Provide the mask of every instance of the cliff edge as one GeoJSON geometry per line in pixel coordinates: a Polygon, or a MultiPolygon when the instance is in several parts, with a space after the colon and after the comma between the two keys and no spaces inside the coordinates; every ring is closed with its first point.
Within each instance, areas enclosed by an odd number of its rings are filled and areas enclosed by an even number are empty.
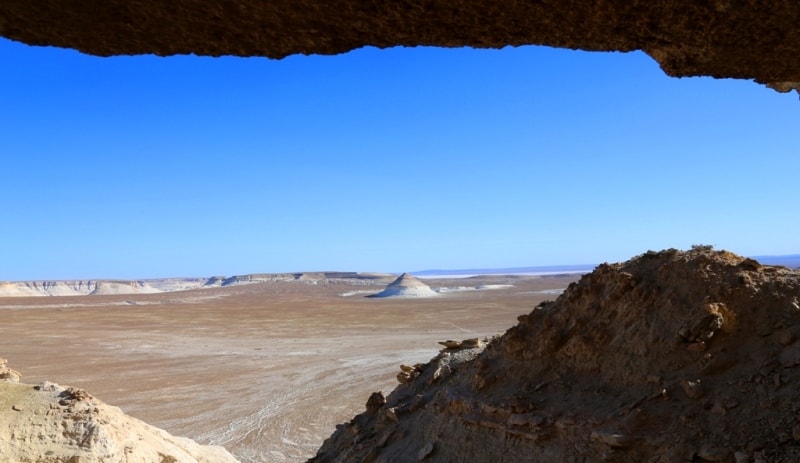
{"type": "Polygon", "coordinates": [[[0,462],[71,463],[237,463],[236,459],[221,447],[200,445],[188,438],[177,437],[124,414],[119,408],[107,405],[81,389],[61,386],[47,382],[36,386],[19,383],[20,373],[8,368],[5,360],[0,359],[0,462]]]}

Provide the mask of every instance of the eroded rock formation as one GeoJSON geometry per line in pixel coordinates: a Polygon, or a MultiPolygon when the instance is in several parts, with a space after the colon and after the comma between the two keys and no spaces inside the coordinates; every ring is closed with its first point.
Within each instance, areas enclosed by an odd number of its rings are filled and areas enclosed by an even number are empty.
{"type": "Polygon", "coordinates": [[[200,445],[187,438],[176,437],[124,414],[118,408],[107,405],[81,389],[61,386],[48,382],[35,386],[19,383],[19,373],[8,368],[5,360],[0,359],[0,462],[73,463],[108,463],[112,462],[141,463],[237,463],[236,459],[221,447],[200,445]]]}
{"type": "Polygon", "coordinates": [[[761,265],[755,261],[703,246],[687,251],[649,252],[622,264],[604,264],[568,288],[555,302],[546,302],[519,318],[519,323],[483,348],[479,343],[451,344],[429,363],[401,369],[400,384],[388,397],[373,393],[366,411],[338,429],[319,451],[313,462],[484,461],[683,462],[687,461],[762,462],[800,462],[800,294],[800,271],[761,265]]]}
{"type": "Polygon", "coordinates": [[[533,44],[589,50],[623,51],[644,50],[671,76],[701,75],[753,79],[785,92],[800,85],[800,37],[800,4],[791,0],[777,0],[765,3],[724,0],[701,2],[665,1],[651,2],[575,0],[549,1],[508,0],[494,1],[453,0],[442,2],[423,0],[388,2],[376,0],[272,0],[240,0],[233,2],[208,2],[197,0],[84,1],[78,0],[46,1],[6,0],[0,3],[0,35],[31,44],[67,47],[102,56],[152,53],[160,55],[185,54],[284,57],[295,53],[335,54],[368,45],[380,47],[427,45],[449,47],[469,46],[487,48],[533,44]]]}
{"type": "Polygon", "coordinates": [[[416,277],[407,273],[402,274],[392,282],[382,291],[369,297],[383,298],[388,297],[405,298],[434,297],[439,295],[425,283],[416,277]]]}
{"type": "Polygon", "coordinates": [[[281,281],[291,282],[296,281],[311,284],[334,284],[357,285],[370,284],[381,285],[393,277],[390,274],[345,272],[310,272],[304,273],[251,274],[228,277],[221,276],[185,278],[168,278],[125,281],[119,280],[52,280],[0,282],[0,297],[74,296],[89,295],[145,294],[180,291],[194,289],[223,287],[281,281]]]}

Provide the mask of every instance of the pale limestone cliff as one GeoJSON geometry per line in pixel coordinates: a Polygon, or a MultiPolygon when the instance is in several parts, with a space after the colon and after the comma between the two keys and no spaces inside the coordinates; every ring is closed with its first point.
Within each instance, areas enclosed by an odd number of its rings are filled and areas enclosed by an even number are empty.
{"type": "Polygon", "coordinates": [[[0,382],[0,462],[34,463],[237,463],[236,459],[221,447],[200,445],[188,438],[177,437],[125,414],[118,408],[106,404],[80,389],[65,387],[52,383],[44,383],[37,386],[17,383],[20,374],[7,368],[4,360],[0,364],[0,377],[9,380],[0,382]]]}

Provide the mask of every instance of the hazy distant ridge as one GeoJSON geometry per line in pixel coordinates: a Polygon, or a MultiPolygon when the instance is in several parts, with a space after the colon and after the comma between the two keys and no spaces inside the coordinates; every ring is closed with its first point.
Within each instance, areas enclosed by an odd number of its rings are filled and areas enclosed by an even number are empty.
{"type": "Polygon", "coordinates": [[[800,254],[794,254],[790,255],[762,256],[753,256],[752,258],[758,261],[763,264],[770,265],[778,265],[787,267],[792,268],[800,268],[800,254]]]}
{"type": "MultiPolygon", "coordinates": [[[[499,268],[446,269],[432,269],[410,272],[413,276],[459,275],[481,275],[546,274],[573,273],[587,273],[592,271],[598,264],[577,264],[573,265],[560,265],[542,266],[499,268]]],[[[762,264],[769,265],[778,265],[793,268],[800,268],[800,254],[793,254],[791,255],[751,256],[762,264]]]]}
{"type": "Polygon", "coordinates": [[[195,289],[222,287],[280,281],[297,281],[309,284],[317,284],[321,282],[345,284],[356,282],[383,285],[395,277],[390,274],[347,272],[304,272],[300,273],[252,274],[228,277],[224,276],[130,280],[55,280],[0,282],[0,297],[66,296],[140,294],[171,292],[195,289]]]}
{"type": "MultiPolygon", "coordinates": [[[[377,285],[385,285],[397,276],[386,273],[371,273],[327,271],[325,272],[264,273],[230,276],[125,280],[99,279],[93,280],[48,280],[0,282],[0,297],[66,296],[99,295],[144,294],[181,291],[202,288],[210,288],[278,281],[295,281],[311,284],[325,283],[348,284],[355,282],[362,284],[366,282],[377,285]]],[[[590,273],[597,264],[582,264],[501,268],[443,269],[433,269],[411,272],[411,275],[423,277],[480,275],[513,275],[517,274],[542,275],[590,273]]],[[[793,268],[800,268],[800,254],[771,256],[753,256],[753,258],[766,265],[777,265],[793,268]]]]}

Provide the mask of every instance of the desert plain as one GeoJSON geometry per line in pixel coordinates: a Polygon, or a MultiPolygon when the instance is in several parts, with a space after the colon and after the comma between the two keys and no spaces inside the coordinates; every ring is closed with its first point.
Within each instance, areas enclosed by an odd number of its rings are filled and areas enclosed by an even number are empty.
{"type": "Polygon", "coordinates": [[[278,281],[152,294],[0,298],[0,355],[23,374],[22,382],[33,384],[48,381],[78,387],[133,416],[176,435],[189,437],[203,444],[221,444],[243,462],[294,462],[309,459],[336,427],[362,411],[371,392],[394,390],[400,365],[426,362],[442,348],[438,341],[491,337],[515,325],[517,316],[530,312],[541,301],[554,298],[580,275],[545,276],[494,276],[425,280],[432,288],[445,288],[439,296],[427,298],[369,298],[364,295],[382,290],[374,282],[309,280],[278,281]]]}

